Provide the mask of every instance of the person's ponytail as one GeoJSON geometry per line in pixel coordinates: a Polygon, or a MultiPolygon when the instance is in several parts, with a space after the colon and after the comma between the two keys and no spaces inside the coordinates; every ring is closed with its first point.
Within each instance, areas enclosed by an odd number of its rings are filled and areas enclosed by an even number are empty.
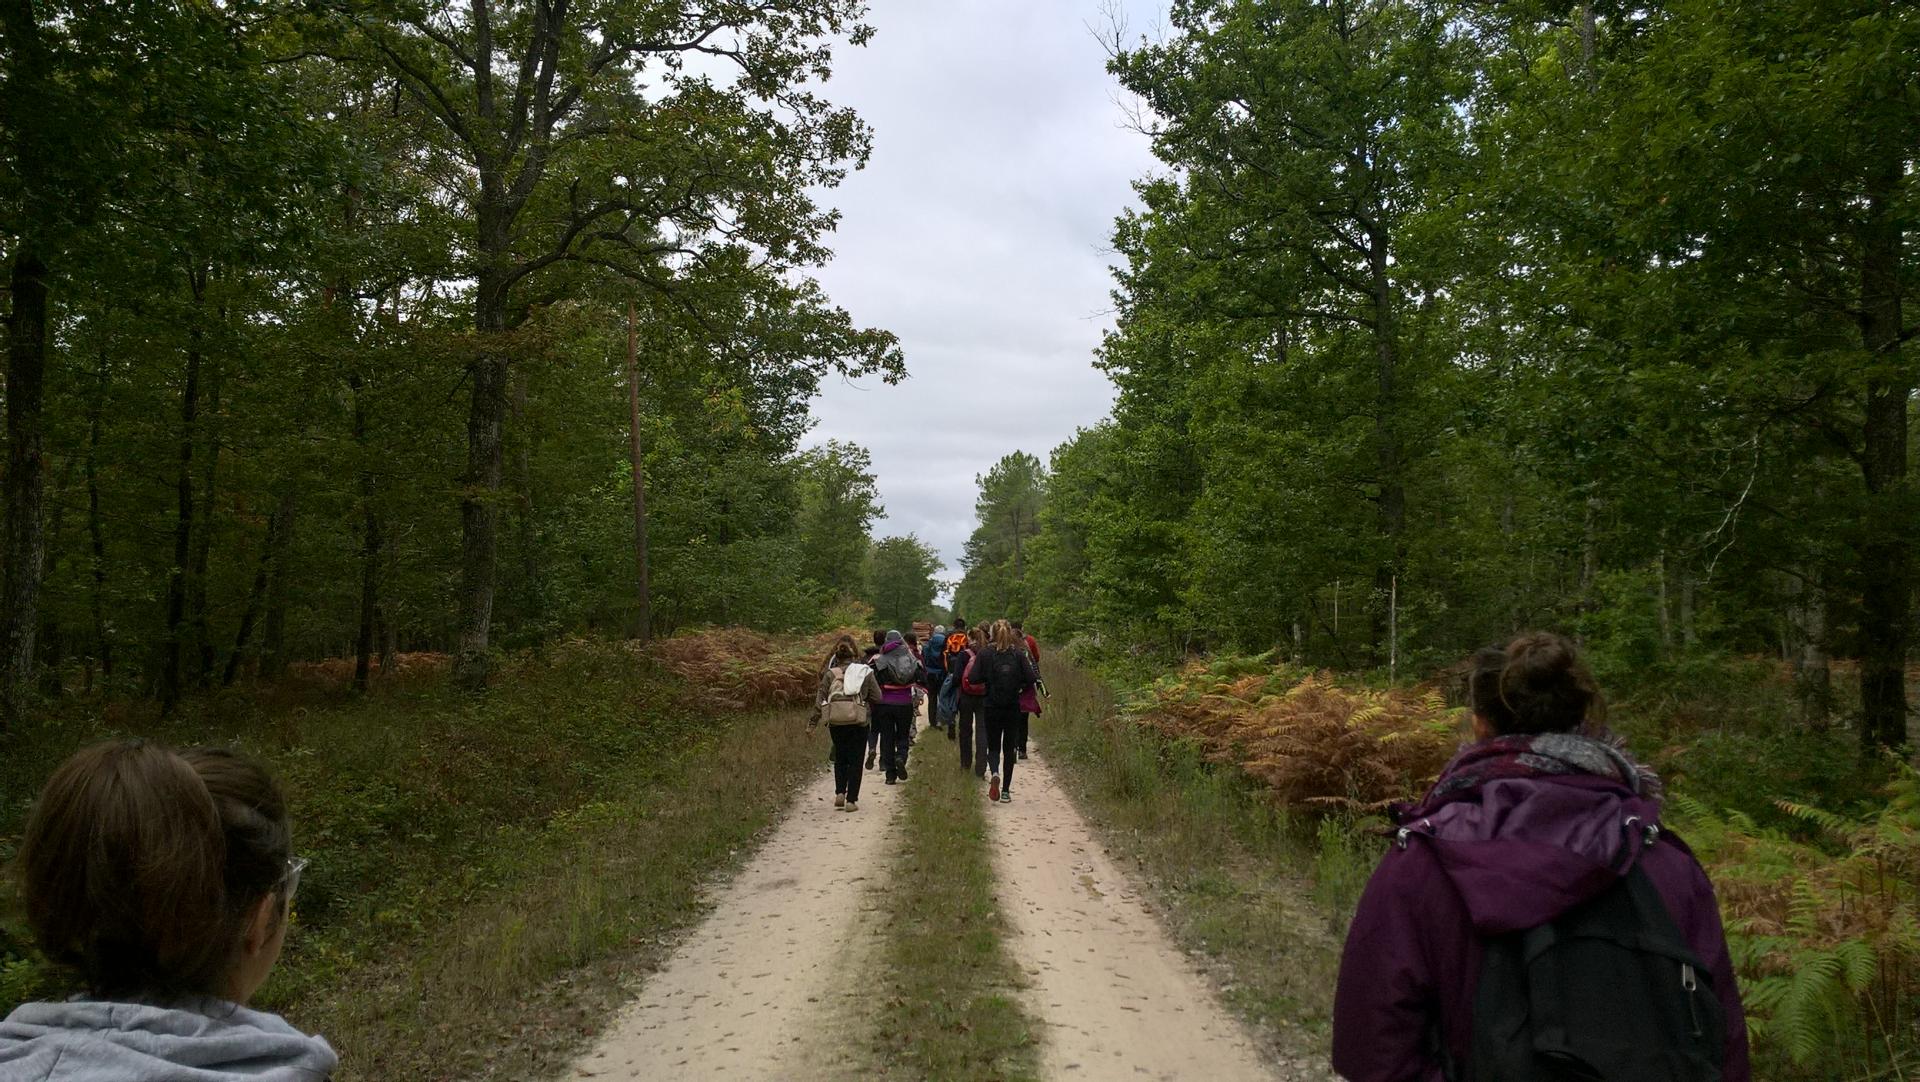
{"type": "Polygon", "coordinates": [[[1594,678],[1569,639],[1549,632],[1533,632],[1517,637],[1505,647],[1505,661],[1497,680],[1498,699],[1505,708],[1509,727],[1502,732],[1539,733],[1573,731],[1601,724],[1604,720],[1604,703],[1594,678]]]}
{"type": "Polygon", "coordinates": [[[28,921],[45,955],[77,971],[95,996],[220,994],[235,959],[248,915],[256,903],[282,881],[290,848],[285,801],[261,766],[232,752],[200,749],[181,754],[159,744],[135,740],[97,745],[75,754],[51,776],[29,818],[20,855],[28,921]]]}

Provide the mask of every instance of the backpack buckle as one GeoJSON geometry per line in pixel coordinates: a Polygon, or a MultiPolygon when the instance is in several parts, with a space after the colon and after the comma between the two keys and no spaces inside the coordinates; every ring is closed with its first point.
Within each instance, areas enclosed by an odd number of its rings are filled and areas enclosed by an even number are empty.
{"type": "Polygon", "coordinates": [[[1636,824],[1640,824],[1644,847],[1652,847],[1657,841],[1661,831],[1658,823],[1643,823],[1638,816],[1630,816],[1625,820],[1623,827],[1630,831],[1634,829],[1636,824]]]}

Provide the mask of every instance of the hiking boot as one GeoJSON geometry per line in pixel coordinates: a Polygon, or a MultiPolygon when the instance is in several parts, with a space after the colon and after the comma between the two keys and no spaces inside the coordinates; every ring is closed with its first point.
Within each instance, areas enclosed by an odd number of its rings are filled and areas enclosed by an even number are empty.
{"type": "Polygon", "coordinates": [[[865,762],[865,769],[872,770],[876,767],[877,752],[870,751],[865,762]]]}
{"type": "Polygon", "coordinates": [[[908,773],[904,765],[897,770],[897,776],[900,781],[908,780],[908,773]]]}
{"type": "Polygon", "coordinates": [[[892,787],[896,782],[896,777],[890,773],[885,777],[885,784],[892,787]]]}
{"type": "Polygon", "coordinates": [[[843,808],[847,802],[845,796],[842,792],[841,794],[836,794],[834,800],[834,808],[843,808]]]}
{"type": "Polygon", "coordinates": [[[1001,796],[1000,779],[996,773],[992,778],[989,784],[988,793],[988,800],[991,802],[999,800],[1001,796]]]}
{"type": "Polygon", "coordinates": [[[1025,761],[1028,757],[1028,753],[1026,749],[1023,748],[1018,750],[1018,759],[1021,761],[1025,761]]]}
{"type": "Polygon", "coordinates": [[[1002,790],[998,798],[999,803],[1012,803],[1010,787],[1002,790]]]}

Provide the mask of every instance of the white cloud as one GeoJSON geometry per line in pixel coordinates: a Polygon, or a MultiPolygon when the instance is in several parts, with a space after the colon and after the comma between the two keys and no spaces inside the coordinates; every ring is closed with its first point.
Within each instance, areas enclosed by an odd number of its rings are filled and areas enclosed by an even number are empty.
{"type": "MultiPolygon", "coordinates": [[[[1109,242],[1113,219],[1135,200],[1129,184],[1156,167],[1145,137],[1129,130],[1099,42],[1088,26],[1102,23],[1100,0],[975,0],[965,3],[877,0],[870,19],[880,32],[865,49],[841,48],[827,96],[853,108],[875,129],[875,151],[869,166],[825,197],[843,212],[833,263],[818,274],[832,296],[859,321],[900,335],[911,375],[904,385],[830,383],[814,409],[820,423],[808,442],[842,439],[870,449],[887,513],[880,534],[915,533],[943,554],[951,577],[973,523],[974,477],[1016,448],[1041,456],[1109,411],[1112,387],[1091,363],[1102,333],[1111,323],[1109,242]]],[[[1158,22],[1161,2],[1131,0],[1124,6],[1136,31],[1158,22]]]]}

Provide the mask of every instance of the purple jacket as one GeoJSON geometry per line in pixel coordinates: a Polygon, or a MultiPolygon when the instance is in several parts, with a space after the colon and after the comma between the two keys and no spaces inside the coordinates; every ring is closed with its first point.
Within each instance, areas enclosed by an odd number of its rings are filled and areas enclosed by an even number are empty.
{"type": "Polygon", "coordinates": [[[1465,1063],[1471,1043],[1472,1009],[1481,963],[1481,938],[1543,924],[1613,883],[1636,859],[1662,897],[1679,930],[1711,974],[1727,1020],[1724,1082],[1751,1082],[1746,1026],[1714,891],[1696,859],[1678,838],[1664,833],[1649,847],[1639,831],[1622,828],[1629,817],[1656,823],[1660,805],[1610,779],[1581,775],[1494,779],[1406,822],[1410,831],[1427,837],[1402,836],[1377,867],[1361,899],[1344,948],[1334,1006],[1333,1067],[1350,1082],[1441,1082],[1443,1076],[1426,1043],[1434,1023],[1456,1062],[1465,1063]]]}
{"type": "Polygon", "coordinates": [[[914,704],[913,692],[920,682],[921,665],[904,642],[894,641],[886,644],[872,662],[881,687],[881,704],[910,706],[914,704]]]}

